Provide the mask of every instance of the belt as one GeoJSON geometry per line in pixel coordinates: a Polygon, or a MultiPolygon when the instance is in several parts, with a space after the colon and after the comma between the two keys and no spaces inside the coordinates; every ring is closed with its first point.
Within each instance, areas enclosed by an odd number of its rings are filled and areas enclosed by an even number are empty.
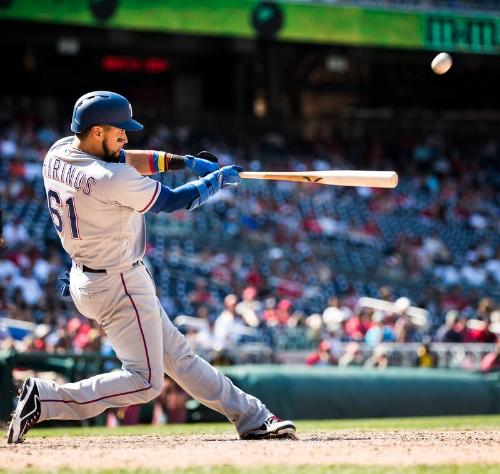
{"type": "MultiPolygon", "coordinates": [[[[89,267],[85,265],[81,265],[82,269],[83,272],[94,273],[107,273],[107,270],[105,269],[94,269],[89,267]]],[[[134,267],[142,263],[142,260],[138,260],[132,264],[132,267],[134,267]]]]}

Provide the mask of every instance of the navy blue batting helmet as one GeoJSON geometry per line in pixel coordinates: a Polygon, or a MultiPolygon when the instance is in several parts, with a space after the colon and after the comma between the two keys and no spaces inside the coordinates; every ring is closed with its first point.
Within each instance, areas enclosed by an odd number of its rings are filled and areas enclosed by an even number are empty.
{"type": "Polygon", "coordinates": [[[94,91],[84,95],[77,100],[74,107],[71,126],[71,130],[76,133],[82,132],[90,126],[100,124],[113,126],[128,131],[135,131],[143,129],[143,125],[132,119],[132,109],[131,105],[127,99],[121,95],[110,91],[94,91]]]}

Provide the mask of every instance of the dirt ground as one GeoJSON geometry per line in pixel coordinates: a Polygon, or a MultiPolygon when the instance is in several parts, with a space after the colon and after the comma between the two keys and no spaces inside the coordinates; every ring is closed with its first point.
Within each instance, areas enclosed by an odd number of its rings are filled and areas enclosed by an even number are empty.
{"type": "Polygon", "coordinates": [[[242,441],[231,435],[175,436],[156,435],[93,437],[72,437],[28,438],[23,444],[17,445],[0,444],[0,468],[20,470],[28,468],[49,470],[62,467],[91,469],[122,468],[134,469],[141,468],[167,469],[177,467],[203,466],[224,464],[236,466],[326,464],[389,465],[493,463],[500,463],[500,431],[401,431],[380,432],[366,431],[305,432],[299,433],[296,439],[256,441],[242,441]]]}

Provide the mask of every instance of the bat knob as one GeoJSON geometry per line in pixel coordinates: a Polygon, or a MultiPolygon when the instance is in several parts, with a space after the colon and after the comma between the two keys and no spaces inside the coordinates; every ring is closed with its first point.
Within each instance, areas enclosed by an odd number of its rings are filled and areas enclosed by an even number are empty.
{"type": "Polygon", "coordinates": [[[218,163],[218,158],[213,154],[207,151],[200,151],[196,156],[203,159],[216,163],[218,163]]]}

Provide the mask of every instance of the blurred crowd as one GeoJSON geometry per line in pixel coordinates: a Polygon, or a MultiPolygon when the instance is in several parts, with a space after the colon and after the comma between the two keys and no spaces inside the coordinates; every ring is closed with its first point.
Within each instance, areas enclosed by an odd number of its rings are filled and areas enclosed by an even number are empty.
{"type": "MultiPolygon", "coordinates": [[[[150,217],[146,261],[158,284],[158,295],[172,320],[183,314],[194,318],[183,327],[193,348],[201,351],[234,347],[246,343],[260,343],[274,350],[318,348],[306,361],[312,365],[325,362],[342,365],[381,364],[372,358],[358,356],[356,343],[375,347],[387,342],[414,342],[426,347],[430,341],[494,343],[498,338],[500,319],[498,300],[500,279],[499,174],[500,142],[494,133],[473,134],[402,131],[394,138],[367,134],[355,140],[337,136],[320,143],[288,143],[280,133],[269,133],[253,139],[197,134],[186,127],[172,128],[162,125],[137,135],[137,146],[189,154],[206,148],[219,156],[221,164],[238,163],[248,170],[270,169],[289,170],[349,168],[396,169],[401,177],[397,190],[354,189],[280,182],[254,182],[223,192],[197,212],[150,217]],[[364,295],[394,303],[406,297],[408,304],[383,311],[359,305],[364,295]],[[426,321],[412,319],[407,311],[410,305],[426,309],[426,321]],[[335,351],[335,342],[342,343],[343,353],[335,351]]],[[[101,328],[77,313],[71,302],[59,296],[58,279],[70,266],[49,220],[41,179],[41,161],[49,146],[65,132],[62,128],[42,126],[32,119],[22,119],[0,129],[0,204],[4,212],[4,237],[9,247],[0,251],[0,349],[41,350],[52,352],[110,351],[101,328]],[[26,332],[26,338],[14,338],[9,325],[26,332]],[[1,320],[18,321],[29,325],[1,324],[1,320]]],[[[174,187],[190,177],[181,171],[158,179],[174,187]]]]}

